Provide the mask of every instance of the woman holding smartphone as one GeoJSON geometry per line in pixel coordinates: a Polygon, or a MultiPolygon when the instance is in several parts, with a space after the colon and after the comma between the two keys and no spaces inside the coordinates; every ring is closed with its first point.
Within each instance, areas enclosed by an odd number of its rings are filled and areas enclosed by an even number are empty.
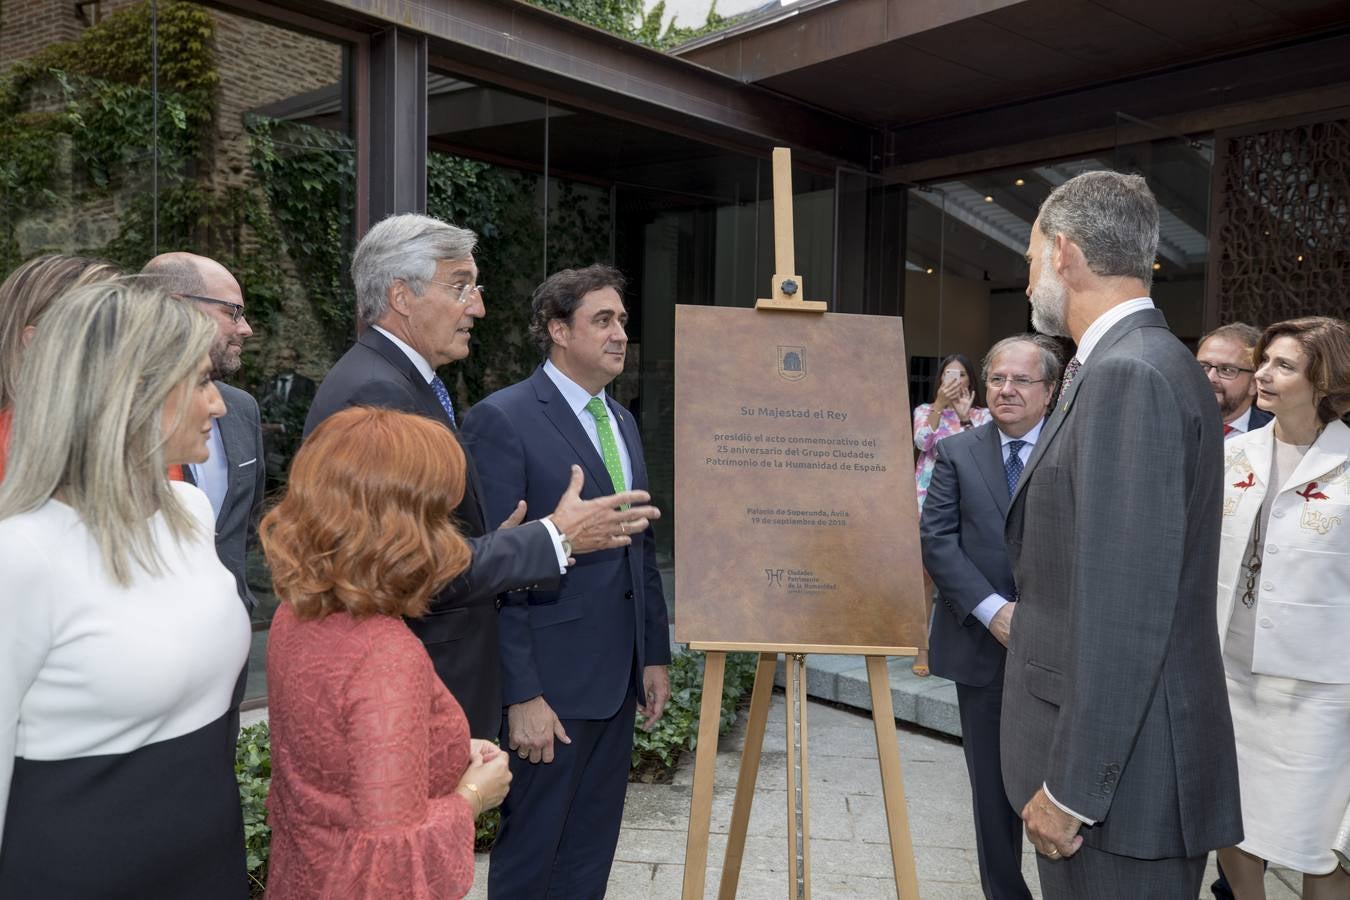
{"type": "MultiPolygon", "coordinates": [[[[914,412],[913,427],[914,443],[919,452],[915,474],[918,504],[921,513],[935,464],[935,448],[939,441],[963,430],[979,426],[991,420],[990,411],[981,405],[980,387],[972,363],[964,354],[957,353],[944,358],[940,368],[941,374],[933,401],[919,405],[914,412]]],[[[929,674],[928,651],[920,650],[912,666],[913,673],[923,678],[929,674]]],[[[925,572],[925,622],[931,618],[933,585],[925,572]]]]}

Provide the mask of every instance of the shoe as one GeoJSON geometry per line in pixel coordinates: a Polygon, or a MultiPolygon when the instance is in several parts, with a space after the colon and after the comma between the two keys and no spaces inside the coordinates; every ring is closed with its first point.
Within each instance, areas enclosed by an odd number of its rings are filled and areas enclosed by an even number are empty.
{"type": "Polygon", "coordinates": [[[930,673],[927,650],[920,650],[916,656],[911,668],[914,675],[918,677],[929,677],[930,673]]]}

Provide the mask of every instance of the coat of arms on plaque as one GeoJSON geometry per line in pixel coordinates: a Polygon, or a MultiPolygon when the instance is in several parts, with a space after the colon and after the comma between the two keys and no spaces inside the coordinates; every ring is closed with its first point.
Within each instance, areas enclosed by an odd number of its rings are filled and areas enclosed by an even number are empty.
{"type": "Polygon", "coordinates": [[[778,374],[786,380],[796,382],[806,377],[805,348],[801,346],[778,346],[778,374]]]}

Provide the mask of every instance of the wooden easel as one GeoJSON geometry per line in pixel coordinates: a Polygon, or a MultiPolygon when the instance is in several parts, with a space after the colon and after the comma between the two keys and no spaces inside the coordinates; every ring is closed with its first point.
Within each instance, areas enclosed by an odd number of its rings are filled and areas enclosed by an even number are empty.
{"type": "MultiPolygon", "coordinates": [[[[866,660],[883,794],[897,894],[899,900],[918,900],[918,890],[886,657],[915,655],[918,648],[724,643],[691,641],[690,648],[706,652],[700,721],[686,849],[683,900],[700,900],[704,897],[712,799],[726,658],[727,652],[753,652],[759,655],[718,898],[732,900],[736,895],[779,652],[787,655],[786,676],[789,898],[810,900],[809,792],[807,738],[806,655],[812,653],[862,655],[866,660]]],[[[801,300],[802,278],[795,273],[790,150],[776,147],[773,152],[775,247],[775,269],[770,298],[757,300],[757,310],[824,313],[826,302],[801,300]]]]}

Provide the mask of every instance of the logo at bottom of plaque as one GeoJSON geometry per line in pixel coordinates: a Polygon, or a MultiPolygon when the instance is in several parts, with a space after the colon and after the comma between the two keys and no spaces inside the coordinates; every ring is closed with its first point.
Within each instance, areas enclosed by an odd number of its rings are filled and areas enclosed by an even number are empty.
{"type": "Polygon", "coordinates": [[[798,381],[804,378],[807,373],[805,357],[805,348],[801,346],[778,346],[778,374],[787,381],[798,381]]]}

